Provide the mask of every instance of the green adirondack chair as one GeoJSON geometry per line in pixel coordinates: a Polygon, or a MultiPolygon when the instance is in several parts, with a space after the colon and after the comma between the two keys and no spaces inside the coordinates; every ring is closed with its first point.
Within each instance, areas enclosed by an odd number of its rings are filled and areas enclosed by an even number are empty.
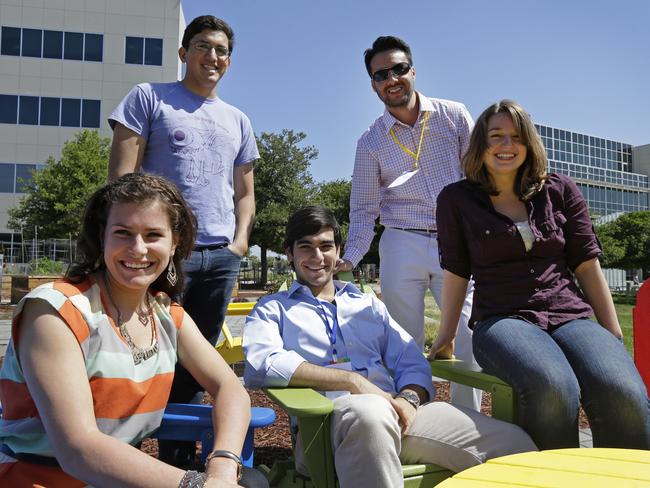
{"type": "MultiPolygon", "coordinates": [[[[275,462],[271,468],[264,466],[259,467],[266,475],[271,486],[279,488],[336,488],[337,484],[332,451],[330,441],[329,416],[333,409],[332,401],[310,388],[269,388],[264,390],[267,395],[289,415],[296,418],[298,423],[298,434],[305,451],[305,460],[311,476],[304,476],[296,471],[293,459],[275,462]]],[[[492,392],[492,416],[512,423],[515,413],[515,401],[510,387],[497,378],[483,373],[478,369],[468,367],[462,360],[430,360],[433,376],[492,392]]],[[[405,488],[425,488],[434,486],[455,473],[435,464],[403,465],[405,488]]],[[[352,273],[339,273],[338,278],[344,281],[353,281],[352,273]]],[[[360,287],[363,292],[375,294],[371,287],[361,281],[360,287]]],[[[279,290],[286,290],[290,283],[285,281],[279,290]]]]}

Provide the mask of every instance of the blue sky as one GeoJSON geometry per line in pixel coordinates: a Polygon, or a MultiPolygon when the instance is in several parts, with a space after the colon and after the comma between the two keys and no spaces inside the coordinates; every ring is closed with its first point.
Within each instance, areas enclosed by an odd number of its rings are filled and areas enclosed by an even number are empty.
{"type": "Polygon", "coordinates": [[[650,143],[650,1],[644,0],[518,0],[419,0],[402,2],[378,0],[228,0],[214,1],[182,0],[187,22],[198,15],[211,13],[228,21],[235,31],[236,41],[231,68],[219,86],[218,95],[247,113],[256,132],[275,132],[287,128],[307,133],[306,143],[315,146],[321,153],[310,169],[318,182],[351,177],[357,138],[384,109],[371,88],[363,63],[363,52],[377,36],[389,34],[404,38],[412,47],[416,72],[416,88],[427,96],[463,101],[475,119],[490,103],[503,98],[519,100],[536,122],[638,145],[650,143]]]}

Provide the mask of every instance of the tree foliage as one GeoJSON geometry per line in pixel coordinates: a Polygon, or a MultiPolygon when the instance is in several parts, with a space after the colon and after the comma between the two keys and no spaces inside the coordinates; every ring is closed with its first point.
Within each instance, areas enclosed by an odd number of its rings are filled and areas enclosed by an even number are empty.
{"type": "Polygon", "coordinates": [[[60,161],[55,161],[53,157],[49,158],[44,168],[33,172],[31,181],[26,186],[26,194],[16,207],[10,208],[8,226],[16,232],[24,228],[24,238],[31,238],[37,225],[40,238],[65,238],[72,234],[75,238],[79,231],[84,208],[90,196],[95,190],[106,182],[108,160],[110,152],[110,138],[99,137],[98,131],[82,130],[63,145],[60,161]]]}
{"type": "Polygon", "coordinates": [[[603,247],[604,255],[602,261],[604,267],[620,268],[625,269],[641,268],[647,272],[650,268],[650,211],[641,211],[623,214],[615,220],[598,226],[596,231],[603,247]]]}
{"type": "Polygon", "coordinates": [[[260,159],[255,165],[254,173],[256,208],[256,222],[251,237],[251,244],[256,244],[261,247],[262,284],[265,284],[267,274],[266,251],[270,249],[279,253],[284,252],[282,245],[285,226],[289,216],[293,211],[311,201],[316,188],[309,170],[311,162],[319,154],[314,146],[300,146],[306,137],[305,133],[284,129],[279,133],[263,133],[256,139],[260,153],[260,159]]]}
{"type": "Polygon", "coordinates": [[[338,179],[319,184],[314,200],[315,203],[322,205],[333,212],[341,228],[343,240],[347,239],[347,233],[349,226],[350,200],[351,186],[351,181],[347,181],[342,179],[338,179]]]}

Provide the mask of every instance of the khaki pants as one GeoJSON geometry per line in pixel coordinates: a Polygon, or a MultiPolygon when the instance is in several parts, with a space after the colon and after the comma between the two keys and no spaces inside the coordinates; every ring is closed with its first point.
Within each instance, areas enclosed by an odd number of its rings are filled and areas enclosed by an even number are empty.
{"type": "MultiPolygon", "coordinates": [[[[429,403],[419,408],[415,422],[406,435],[401,436],[397,415],[388,401],[377,395],[365,394],[343,396],[334,400],[334,410],[331,416],[331,437],[337,476],[341,488],[396,488],[403,485],[401,464],[434,463],[456,472],[484,462],[490,458],[537,449],[527,434],[517,426],[491,418],[462,407],[456,407],[444,402],[429,403]]],[[[302,448],[299,441],[296,450],[296,467],[300,472],[307,473],[302,448]]]]}
{"type": "MultiPolygon", "coordinates": [[[[380,258],[380,272],[382,299],[393,319],[409,333],[421,348],[424,344],[424,296],[429,288],[438,306],[442,310],[442,291],[443,271],[439,265],[438,246],[436,236],[416,233],[398,229],[386,228],[381,238],[379,246],[380,258]]],[[[472,307],[473,286],[470,284],[461,315],[455,345],[455,356],[469,363],[474,362],[472,347],[472,332],[468,325],[472,307]]],[[[480,411],[482,391],[452,383],[451,388],[451,400],[453,404],[480,411]]]]}

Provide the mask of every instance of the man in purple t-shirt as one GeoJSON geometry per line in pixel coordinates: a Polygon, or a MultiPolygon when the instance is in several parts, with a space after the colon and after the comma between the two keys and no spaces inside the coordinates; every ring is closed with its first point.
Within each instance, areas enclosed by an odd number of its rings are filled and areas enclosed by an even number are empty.
{"type": "MultiPolygon", "coordinates": [[[[186,64],[186,73],[181,81],[170,83],[143,83],[133,88],[110,116],[109,121],[114,133],[109,169],[109,180],[130,172],[142,171],[166,177],[177,185],[195,213],[198,225],[196,246],[191,255],[183,264],[185,284],[182,300],[184,308],[196,322],[204,336],[213,344],[217,341],[239,269],[241,257],[246,254],[255,212],[253,162],[259,155],[252,127],[246,115],[217,97],[217,85],[229,68],[234,39],[233,31],[225,21],[212,16],[199,16],[186,27],[178,53],[182,62],[186,64]]],[[[188,372],[177,366],[170,398],[171,402],[189,402],[201,389],[188,372]]],[[[173,464],[182,465],[192,459],[177,453],[170,459],[162,448],[160,454],[173,464]]],[[[170,281],[175,280],[175,271],[171,265],[167,276],[170,281]]],[[[194,446],[187,445],[187,456],[193,456],[194,446]]]]}

